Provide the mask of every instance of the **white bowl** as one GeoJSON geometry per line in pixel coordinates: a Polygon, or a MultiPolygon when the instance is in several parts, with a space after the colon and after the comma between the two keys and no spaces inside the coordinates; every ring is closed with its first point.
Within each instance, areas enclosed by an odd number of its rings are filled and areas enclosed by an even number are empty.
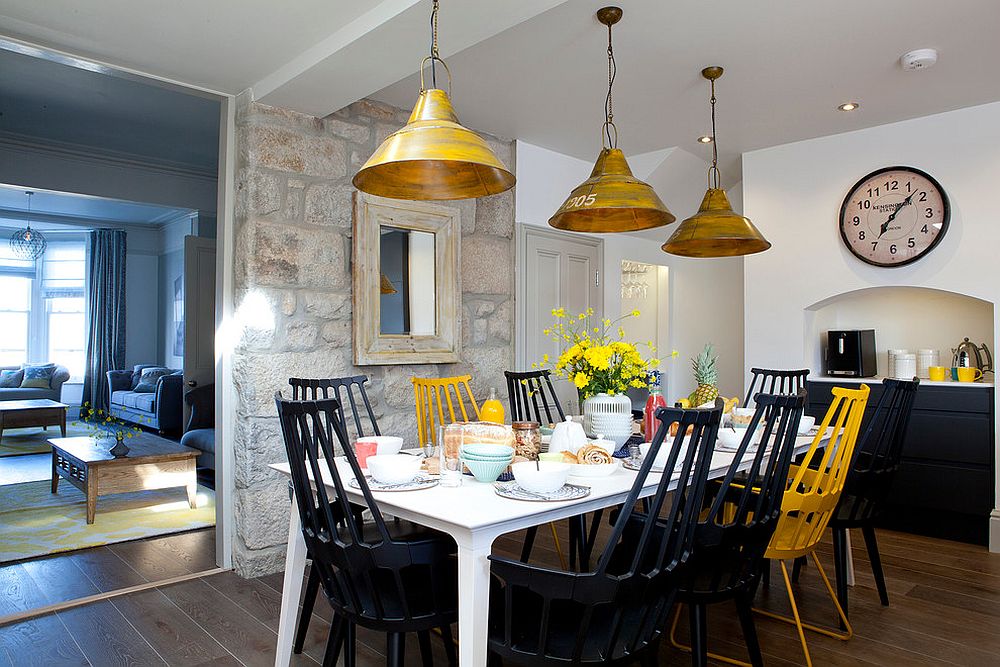
{"type": "Polygon", "coordinates": [[[422,457],[402,454],[379,454],[368,458],[367,465],[370,475],[377,481],[384,484],[399,484],[411,481],[418,475],[422,461],[422,457]]]}
{"type": "Polygon", "coordinates": [[[720,428],[718,432],[718,445],[724,448],[733,450],[737,449],[741,442],[746,429],[720,428]]]}
{"type": "Polygon", "coordinates": [[[612,463],[604,464],[569,464],[571,468],[570,472],[570,476],[574,477],[589,478],[596,478],[609,476],[618,470],[621,464],[619,459],[614,459],[612,463]]]}
{"type": "Polygon", "coordinates": [[[799,424],[798,431],[798,435],[805,435],[815,426],[816,422],[816,417],[803,415],[799,424]]]}
{"type": "Polygon", "coordinates": [[[613,455],[618,448],[618,446],[614,440],[602,438],[591,440],[587,444],[598,446],[605,450],[609,455],[613,455]]]}
{"type": "Polygon", "coordinates": [[[386,436],[366,436],[358,439],[358,442],[375,442],[377,445],[377,455],[391,455],[399,453],[404,442],[402,437],[394,436],[386,436]]]}
{"type": "MultiPolygon", "coordinates": [[[[667,463],[673,444],[673,437],[668,437],[661,445],[660,449],[654,462],[654,468],[664,469],[667,463]]],[[[644,442],[639,445],[641,456],[645,459],[648,454],[651,447],[651,442],[644,442]]],[[[687,445],[687,441],[685,441],[680,451],[678,458],[678,462],[682,461],[687,445]]]]}
{"type": "Polygon", "coordinates": [[[520,487],[527,491],[537,493],[550,493],[556,491],[565,484],[570,472],[571,464],[556,462],[541,461],[537,463],[532,461],[516,462],[511,467],[514,477],[520,487]]]}

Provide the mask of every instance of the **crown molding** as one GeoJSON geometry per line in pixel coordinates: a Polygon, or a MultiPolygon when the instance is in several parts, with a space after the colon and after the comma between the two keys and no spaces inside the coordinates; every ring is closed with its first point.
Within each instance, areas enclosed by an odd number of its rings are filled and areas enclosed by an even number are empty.
{"type": "Polygon", "coordinates": [[[144,171],[155,174],[189,178],[204,181],[217,182],[217,171],[192,165],[164,160],[155,160],[148,157],[102,148],[35,137],[7,131],[0,131],[0,148],[15,152],[43,154],[51,157],[144,171]]]}

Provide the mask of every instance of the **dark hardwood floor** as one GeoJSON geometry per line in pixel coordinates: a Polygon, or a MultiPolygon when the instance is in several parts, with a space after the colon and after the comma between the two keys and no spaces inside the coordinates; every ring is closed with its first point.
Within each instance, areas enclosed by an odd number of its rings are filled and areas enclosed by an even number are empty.
{"type": "MultiPolygon", "coordinates": [[[[273,665],[282,578],[279,573],[250,581],[225,573],[121,597],[0,628],[0,665],[273,665]]],[[[1000,665],[1000,555],[989,554],[985,548],[885,531],[878,532],[892,606],[884,609],[879,603],[860,534],[853,545],[858,584],[851,590],[851,617],[856,636],[846,643],[811,633],[807,636],[815,665],[1000,665]]],[[[152,544],[138,543],[90,550],[67,557],[74,569],[43,561],[0,568],[0,613],[41,601],[45,603],[206,566],[197,560],[197,542],[214,537],[208,529],[152,544]]],[[[760,617],[756,620],[767,665],[795,665],[804,662],[794,627],[760,617]]],[[[734,609],[721,605],[710,610],[709,627],[711,649],[738,658],[746,657],[734,609]]],[[[836,619],[814,567],[806,567],[795,590],[805,619],[832,624],[836,619]]],[[[296,656],[293,664],[316,664],[321,661],[331,611],[320,599],[303,656],[296,656]]],[[[362,629],[358,632],[360,665],[384,665],[384,637],[362,629]]],[[[770,589],[762,589],[757,603],[780,611],[789,608],[777,574],[770,589]]],[[[540,530],[533,555],[540,562],[558,563],[549,532],[540,530]]],[[[665,645],[661,651],[660,665],[687,665],[688,656],[665,645]]],[[[511,555],[519,554],[520,534],[499,539],[494,550],[511,555]]],[[[420,664],[415,638],[407,643],[408,664],[420,664]]],[[[821,546],[821,558],[829,574],[833,571],[830,544],[821,546]]],[[[444,665],[440,641],[434,640],[435,659],[444,665]]],[[[681,634],[686,636],[686,623],[682,621],[681,634]]]]}

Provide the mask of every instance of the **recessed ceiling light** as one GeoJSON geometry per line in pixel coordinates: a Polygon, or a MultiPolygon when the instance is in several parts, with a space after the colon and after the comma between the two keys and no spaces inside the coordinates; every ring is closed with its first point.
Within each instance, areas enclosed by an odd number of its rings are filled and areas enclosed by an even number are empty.
{"type": "Polygon", "coordinates": [[[707,135],[703,135],[703,136],[698,137],[697,141],[700,143],[705,144],[712,143],[713,141],[713,137],[707,135]]]}
{"type": "Polygon", "coordinates": [[[855,102],[848,102],[838,106],[837,109],[841,111],[847,112],[857,110],[860,106],[860,104],[855,102]]]}

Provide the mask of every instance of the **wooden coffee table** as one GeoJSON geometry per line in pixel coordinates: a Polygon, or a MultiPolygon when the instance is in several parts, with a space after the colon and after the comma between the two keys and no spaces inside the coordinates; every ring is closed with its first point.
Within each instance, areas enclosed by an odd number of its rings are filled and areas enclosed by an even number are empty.
{"type": "Polygon", "coordinates": [[[86,494],[87,524],[94,524],[98,497],[114,494],[185,486],[190,509],[196,509],[196,461],[199,451],[148,433],[143,433],[125,441],[131,451],[124,457],[116,458],[107,451],[114,445],[113,441],[88,437],[56,438],[48,440],[52,447],[52,472],[51,493],[57,493],[60,476],[86,494]]]}
{"type": "Polygon", "coordinates": [[[0,439],[4,429],[40,426],[60,426],[62,436],[66,437],[66,421],[67,405],[48,399],[31,399],[27,400],[20,400],[0,401],[0,439]]]}

